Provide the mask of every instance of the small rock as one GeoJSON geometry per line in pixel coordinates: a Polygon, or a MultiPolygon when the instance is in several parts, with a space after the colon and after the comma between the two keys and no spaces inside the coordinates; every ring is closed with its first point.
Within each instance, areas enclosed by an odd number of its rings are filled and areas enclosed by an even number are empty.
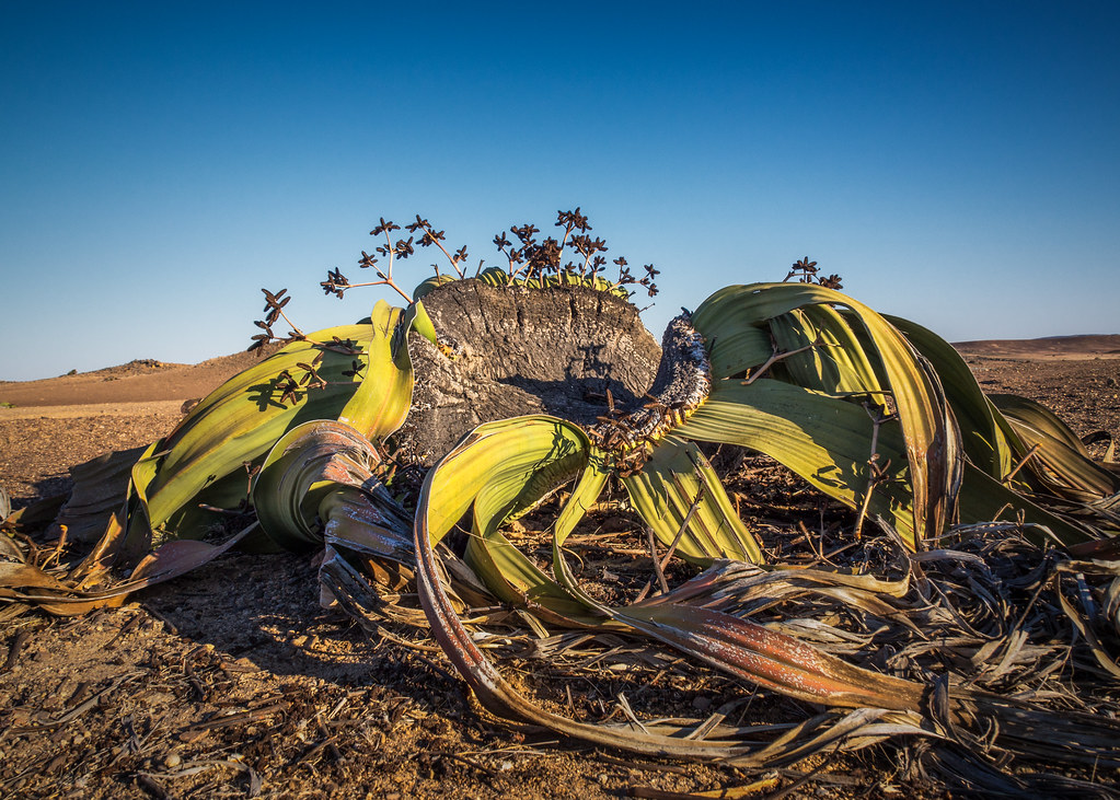
{"type": "Polygon", "coordinates": [[[182,759],[178,754],[173,752],[167,755],[164,759],[163,763],[166,768],[173,769],[177,767],[182,763],[182,759]]]}

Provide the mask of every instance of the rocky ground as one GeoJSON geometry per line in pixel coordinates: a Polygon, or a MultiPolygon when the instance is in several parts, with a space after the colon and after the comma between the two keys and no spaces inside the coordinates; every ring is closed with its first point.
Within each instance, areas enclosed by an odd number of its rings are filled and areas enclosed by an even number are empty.
{"type": "MultiPolygon", "coordinates": [[[[899,782],[885,756],[869,769],[861,761],[842,761],[797,784],[813,764],[759,776],[725,768],[649,760],[565,742],[487,718],[467,696],[438,651],[371,637],[340,614],[320,609],[313,556],[235,554],[178,581],[137,594],[126,606],[68,620],[29,615],[5,624],[0,637],[0,797],[47,798],[376,797],[697,797],[790,796],[942,796],[939,786],[899,782]]],[[[69,487],[68,467],[105,452],[143,445],[167,432],[182,415],[182,407],[245,365],[244,355],[188,367],[144,361],[100,372],[23,384],[0,382],[0,482],[18,507],[69,487]]],[[[998,347],[978,342],[962,348],[986,391],[1022,393],[1048,404],[1081,435],[1102,429],[1120,436],[1120,338],[1102,342],[1064,340],[1062,347],[998,347]]],[[[684,702],[701,712],[720,685],[690,686],[656,686],[666,703],[684,702]]],[[[605,692],[602,706],[606,718],[614,698],[605,692]]],[[[591,680],[578,690],[595,693],[591,680]]]]}

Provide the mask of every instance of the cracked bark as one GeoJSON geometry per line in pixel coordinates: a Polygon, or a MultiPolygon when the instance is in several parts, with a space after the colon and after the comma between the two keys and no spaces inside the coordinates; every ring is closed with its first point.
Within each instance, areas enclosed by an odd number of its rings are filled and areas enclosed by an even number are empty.
{"type": "Polygon", "coordinates": [[[424,296],[424,305],[441,338],[461,347],[461,355],[450,360],[420,336],[411,333],[409,343],[416,379],[409,419],[393,438],[405,458],[429,468],[466,434],[483,422],[530,414],[550,414],[588,426],[607,411],[606,392],[609,388],[617,407],[637,407],[656,375],[661,353],[658,344],[643,325],[635,307],[615,296],[574,285],[543,290],[520,287],[493,288],[473,279],[449,283],[424,296]]]}

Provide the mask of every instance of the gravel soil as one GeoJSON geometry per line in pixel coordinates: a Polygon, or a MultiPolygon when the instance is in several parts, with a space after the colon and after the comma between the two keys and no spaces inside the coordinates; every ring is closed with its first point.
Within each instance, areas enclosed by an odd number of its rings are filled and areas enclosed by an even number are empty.
{"type": "MultiPolygon", "coordinates": [[[[886,762],[874,770],[843,760],[797,788],[791,786],[811,765],[760,775],[724,768],[643,759],[566,742],[490,719],[466,695],[441,654],[371,637],[341,615],[319,607],[314,556],[232,554],[182,579],[135,595],[127,605],[74,619],[27,615],[5,625],[0,640],[0,798],[410,797],[717,797],[750,786],[752,796],[839,797],[947,796],[938,786],[898,783],[886,762]]],[[[182,416],[181,407],[245,366],[243,355],[187,367],[149,362],[31,384],[0,383],[0,428],[0,481],[17,507],[69,488],[68,467],[105,452],[143,445],[165,434],[182,416]]],[[[1120,436],[1120,360],[1108,352],[1001,353],[974,342],[965,353],[986,391],[1022,393],[1050,405],[1081,435],[1102,429],[1120,436]]],[[[702,686],[680,696],[698,710],[711,701],[702,686]]]]}

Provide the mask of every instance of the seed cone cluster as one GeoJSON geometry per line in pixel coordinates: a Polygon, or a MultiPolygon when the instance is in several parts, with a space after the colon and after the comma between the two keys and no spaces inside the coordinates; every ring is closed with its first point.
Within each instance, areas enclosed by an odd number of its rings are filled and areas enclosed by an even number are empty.
{"type": "Polygon", "coordinates": [[[675,427],[684,423],[708,397],[712,386],[711,367],[702,335],[691,325],[691,315],[686,312],[670,321],[663,336],[662,355],[652,386],[643,399],[630,409],[611,406],[611,416],[600,417],[599,421],[588,429],[588,435],[595,444],[613,455],[621,472],[628,475],[640,469],[651,453],[653,445],[675,427]]]}

